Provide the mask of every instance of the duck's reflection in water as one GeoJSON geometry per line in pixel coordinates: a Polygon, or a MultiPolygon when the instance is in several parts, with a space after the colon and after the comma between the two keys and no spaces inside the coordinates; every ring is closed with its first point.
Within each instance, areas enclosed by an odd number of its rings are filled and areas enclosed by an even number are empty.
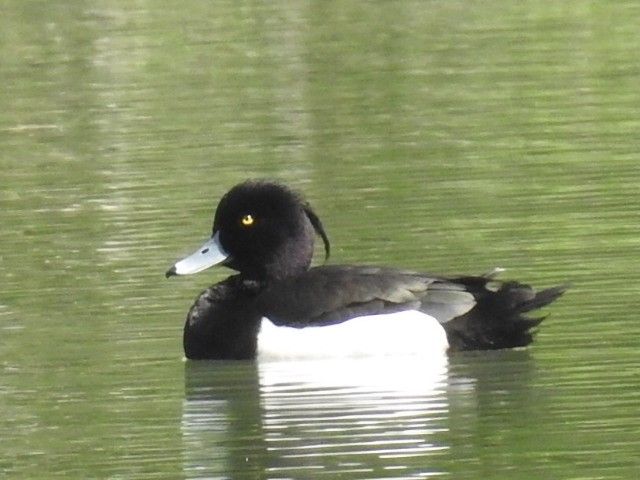
{"type": "Polygon", "coordinates": [[[448,424],[448,363],[445,354],[429,358],[400,357],[358,358],[323,360],[238,362],[190,362],[186,364],[187,393],[185,401],[182,427],[185,446],[185,474],[187,478],[236,477],[285,478],[313,478],[319,475],[346,475],[350,478],[389,477],[438,474],[429,458],[442,453],[448,447],[437,440],[435,434],[446,429],[448,424]]]}

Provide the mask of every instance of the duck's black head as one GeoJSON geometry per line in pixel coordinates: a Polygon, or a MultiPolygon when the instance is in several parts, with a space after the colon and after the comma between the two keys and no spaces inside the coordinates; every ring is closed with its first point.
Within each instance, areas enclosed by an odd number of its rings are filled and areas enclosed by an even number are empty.
{"type": "Polygon", "coordinates": [[[195,273],[216,264],[220,263],[240,272],[244,278],[259,280],[279,279],[299,274],[309,268],[313,254],[315,232],[323,238],[327,258],[330,250],[329,242],[320,221],[311,208],[300,195],[280,184],[263,181],[247,181],[234,187],[221,198],[214,217],[212,236],[201,248],[192,255],[177,263],[168,271],[166,275],[195,273]]]}

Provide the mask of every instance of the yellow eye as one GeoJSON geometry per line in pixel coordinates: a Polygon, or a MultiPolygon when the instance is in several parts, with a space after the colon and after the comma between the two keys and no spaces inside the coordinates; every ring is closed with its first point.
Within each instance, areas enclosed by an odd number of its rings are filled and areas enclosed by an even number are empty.
{"type": "Polygon", "coordinates": [[[246,215],[244,215],[241,219],[241,224],[246,227],[251,226],[253,225],[255,221],[252,215],[248,214],[246,215]]]}

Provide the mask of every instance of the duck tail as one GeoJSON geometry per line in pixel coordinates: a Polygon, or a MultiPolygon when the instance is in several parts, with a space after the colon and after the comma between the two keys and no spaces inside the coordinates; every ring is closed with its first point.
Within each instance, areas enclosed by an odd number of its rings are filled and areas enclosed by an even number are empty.
{"type": "Polygon", "coordinates": [[[542,316],[530,317],[526,314],[550,304],[561,296],[568,289],[567,285],[556,286],[537,292],[531,286],[512,281],[502,283],[494,281],[490,276],[461,278],[453,281],[462,284],[475,296],[477,304],[467,313],[451,320],[443,325],[447,334],[451,351],[466,350],[499,349],[527,346],[532,342],[535,329],[546,317],[542,316]]]}

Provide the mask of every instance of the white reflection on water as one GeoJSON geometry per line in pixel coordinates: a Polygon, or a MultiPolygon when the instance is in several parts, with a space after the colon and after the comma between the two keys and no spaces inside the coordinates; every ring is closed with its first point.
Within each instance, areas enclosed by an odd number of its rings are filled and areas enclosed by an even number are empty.
{"type": "Polygon", "coordinates": [[[283,390],[288,390],[292,385],[310,390],[342,389],[387,392],[403,395],[408,394],[431,394],[446,380],[447,370],[447,356],[443,353],[427,357],[403,356],[399,357],[385,356],[351,358],[311,359],[291,361],[281,360],[259,362],[258,367],[262,397],[269,397],[283,390]]]}
{"type": "MultiPolygon", "coordinates": [[[[263,427],[268,449],[279,461],[268,469],[275,475],[282,475],[287,471],[306,472],[317,471],[343,473],[380,474],[384,471],[407,474],[408,467],[402,458],[422,456],[447,448],[433,442],[429,436],[441,430],[448,411],[444,390],[447,372],[446,356],[438,355],[432,362],[424,363],[412,357],[389,358],[381,357],[341,360],[312,360],[300,362],[260,362],[259,369],[263,427]]],[[[411,474],[429,474],[429,469],[411,474]]]]}
{"type": "Polygon", "coordinates": [[[447,357],[441,354],[428,359],[382,357],[341,360],[263,361],[256,363],[192,362],[188,367],[187,397],[183,414],[183,437],[185,441],[185,475],[189,478],[210,478],[261,473],[269,478],[308,478],[315,475],[343,474],[350,478],[421,477],[443,474],[430,465],[429,457],[449,448],[435,440],[434,434],[446,430],[449,410],[447,398],[447,357]]]}

